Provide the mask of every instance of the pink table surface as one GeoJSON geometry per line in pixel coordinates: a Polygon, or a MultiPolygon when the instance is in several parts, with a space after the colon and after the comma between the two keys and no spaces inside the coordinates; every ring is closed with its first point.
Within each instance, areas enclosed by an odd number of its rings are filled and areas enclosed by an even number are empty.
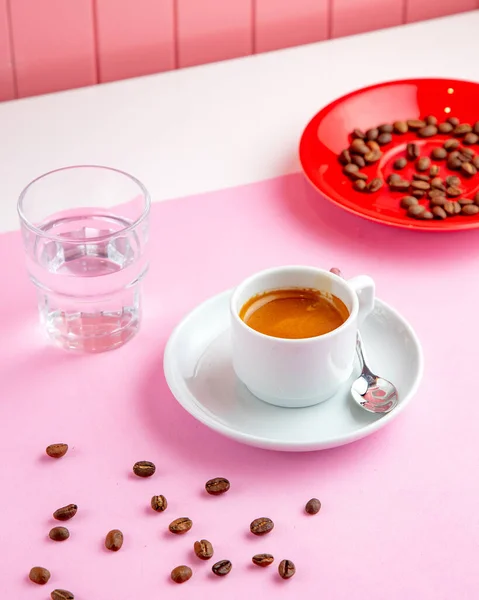
{"type": "Polygon", "coordinates": [[[477,312],[479,232],[441,235],[394,230],[357,219],[319,199],[299,174],[260,183],[152,206],[152,268],[145,284],[145,319],[141,333],[121,350],[96,356],[72,355],[47,345],[38,331],[34,292],[25,274],[19,232],[0,236],[2,292],[1,397],[0,598],[44,600],[55,586],[71,589],[78,600],[136,600],[140,598],[321,598],[325,600],[467,600],[479,597],[479,512],[478,508],[479,414],[476,379],[479,349],[477,312]],[[178,320],[200,301],[231,286],[255,270],[287,262],[341,267],[346,275],[370,273],[377,281],[378,296],[399,309],[412,323],[424,344],[426,373],[417,398],[395,423],[370,438],[339,449],[307,454],[276,453],[247,447],[221,437],[195,421],[172,399],[162,373],[162,354],[167,337],[178,320]],[[216,559],[229,558],[235,566],[224,580],[211,575],[211,563],[198,562],[192,554],[193,541],[204,537],[214,542],[216,559]],[[61,544],[48,540],[53,510],[72,501],[80,506],[77,516],[69,524],[72,538],[61,544]],[[263,570],[251,565],[252,554],[271,551],[277,559],[289,558],[297,564],[297,575],[286,583],[278,578],[276,566],[263,570]],[[204,494],[204,481],[219,475],[231,479],[231,491],[221,498],[204,494]],[[251,519],[269,515],[277,525],[270,536],[256,539],[248,533],[251,519]],[[125,533],[125,545],[116,555],[103,549],[104,534],[117,527],[125,533]],[[186,536],[173,536],[166,531],[169,522],[179,516],[191,516],[195,526],[186,536]],[[185,563],[194,568],[194,578],[181,587],[169,581],[170,568],[185,563]],[[27,581],[30,567],[42,564],[53,572],[50,582],[44,589],[27,581]],[[130,471],[134,461],[154,460],[158,472],[149,480],[136,479],[130,471]],[[46,444],[64,440],[72,447],[65,458],[57,462],[43,455],[46,444]],[[152,494],[164,494],[170,503],[167,512],[157,515],[148,507],[152,494]],[[303,513],[304,502],[316,495],[324,503],[320,514],[312,518],[303,513]]]}

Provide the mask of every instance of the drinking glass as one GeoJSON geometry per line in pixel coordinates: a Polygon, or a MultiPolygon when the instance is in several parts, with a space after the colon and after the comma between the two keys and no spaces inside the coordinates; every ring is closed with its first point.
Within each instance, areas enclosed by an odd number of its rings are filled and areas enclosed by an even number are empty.
{"type": "Polygon", "coordinates": [[[50,338],[62,348],[90,352],[101,352],[119,347],[133,337],[139,329],[141,317],[141,282],[148,269],[148,224],[151,198],[142,183],[129,174],[112,168],[99,166],[74,166],[60,169],[42,175],[30,183],[19,196],[18,207],[29,275],[37,289],[40,318],[50,338]]]}

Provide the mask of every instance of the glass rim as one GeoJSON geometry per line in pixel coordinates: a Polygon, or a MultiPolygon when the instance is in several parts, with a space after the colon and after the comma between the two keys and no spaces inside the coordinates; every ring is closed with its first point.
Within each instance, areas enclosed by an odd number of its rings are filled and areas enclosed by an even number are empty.
{"type": "Polygon", "coordinates": [[[35,178],[23,189],[18,198],[17,205],[17,210],[21,223],[30,231],[36,235],[42,237],[59,242],[66,242],[65,237],[48,233],[33,224],[26,216],[23,209],[23,202],[29,190],[34,184],[51,175],[64,171],[80,169],[97,169],[110,171],[126,177],[137,185],[144,196],[145,206],[139,217],[131,224],[113,233],[80,240],[68,239],[68,243],[81,244],[110,239],[114,238],[134,230],[149,215],[151,204],[151,198],[149,192],[139,179],[123,170],[112,167],[101,165],[85,164],[67,166],[51,170],[35,178]]]}

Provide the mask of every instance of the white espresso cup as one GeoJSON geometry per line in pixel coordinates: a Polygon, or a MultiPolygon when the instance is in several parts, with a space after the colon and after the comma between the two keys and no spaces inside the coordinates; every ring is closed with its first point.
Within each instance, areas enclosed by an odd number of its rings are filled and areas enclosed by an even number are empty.
{"type": "Polygon", "coordinates": [[[248,278],[235,289],[231,298],[232,346],[233,365],[236,375],[256,397],[268,403],[284,407],[302,407],[314,405],[330,398],[351,375],[354,364],[358,326],[374,308],[375,283],[369,276],[359,276],[347,281],[328,271],[306,266],[286,266],[262,271],[248,278]],[[239,316],[242,308],[252,297],[269,291],[290,288],[311,288],[337,297],[345,304],[350,314],[343,324],[328,333],[314,337],[295,339],[273,337],[259,332],[248,326],[239,316]]]}

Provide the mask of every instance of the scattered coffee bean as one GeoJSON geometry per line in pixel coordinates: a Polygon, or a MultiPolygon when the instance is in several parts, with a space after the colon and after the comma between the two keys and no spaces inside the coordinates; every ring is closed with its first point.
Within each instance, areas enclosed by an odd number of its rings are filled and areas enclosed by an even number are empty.
{"type": "Polygon", "coordinates": [[[220,495],[226,492],[230,489],[230,482],[225,478],[215,478],[210,480],[206,482],[205,487],[207,493],[211,495],[220,495]]]}
{"type": "Polygon", "coordinates": [[[398,179],[394,179],[390,181],[389,186],[392,191],[406,191],[408,190],[410,186],[410,182],[406,180],[398,179]]]}
{"type": "Polygon", "coordinates": [[[443,145],[444,149],[448,152],[450,152],[458,148],[460,144],[458,140],[453,139],[449,139],[445,141],[443,145]]]}
{"type": "Polygon", "coordinates": [[[391,173],[387,178],[387,182],[389,185],[392,181],[396,180],[400,180],[403,178],[397,173],[391,173]]]}
{"type": "Polygon", "coordinates": [[[476,122],[473,127],[473,132],[477,134],[478,136],[479,134],[479,121],[476,121],[476,122]]]}
{"type": "Polygon", "coordinates": [[[212,544],[207,540],[203,539],[194,543],[194,551],[197,557],[203,560],[208,560],[212,558],[214,551],[212,544]]]}
{"type": "Polygon", "coordinates": [[[258,518],[251,522],[250,526],[250,530],[254,535],[261,536],[267,534],[272,531],[274,527],[274,523],[271,519],[264,517],[260,517],[262,518],[258,518]]]}
{"type": "Polygon", "coordinates": [[[419,147],[416,143],[412,142],[413,143],[408,143],[406,149],[406,153],[408,160],[415,160],[419,157],[420,153],[420,151],[419,147]]]}
{"type": "Polygon", "coordinates": [[[430,181],[430,177],[428,175],[415,173],[412,175],[412,179],[418,181],[423,181],[428,182],[430,181]]]}
{"type": "Polygon", "coordinates": [[[442,207],[438,206],[434,206],[431,211],[434,217],[438,219],[443,219],[447,218],[447,214],[442,207]]]}
{"type": "Polygon", "coordinates": [[[403,121],[397,121],[393,123],[393,128],[395,133],[399,134],[403,134],[407,133],[408,129],[409,129],[407,123],[403,121]]]}
{"type": "Polygon", "coordinates": [[[345,165],[343,169],[343,174],[344,172],[347,176],[351,176],[353,174],[358,172],[359,171],[359,167],[357,165],[350,163],[346,165],[345,165]]]}
{"type": "Polygon", "coordinates": [[[455,127],[458,125],[459,125],[460,121],[457,117],[449,117],[447,120],[447,122],[451,124],[454,128],[455,127]]]}
{"type": "Polygon", "coordinates": [[[461,184],[461,180],[459,177],[455,176],[450,176],[446,177],[446,183],[449,185],[447,186],[459,187],[461,184]]]}
{"type": "Polygon", "coordinates": [[[391,133],[382,133],[378,136],[377,141],[380,146],[385,145],[391,142],[392,141],[392,137],[391,133]]]}
{"type": "Polygon", "coordinates": [[[437,160],[444,160],[447,156],[447,152],[444,148],[440,147],[436,147],[432,150],[431,155],[432,159],[437,160]]]}
{"type": "Polygon", "coordinates": [[[74,600],[74,595],[70,591],[62,589],[56,589],[51,592],[51,600],[74,600]]]}
{"type": "Polygon", "coordinates": [[[63,541],[69,538],[70,534],[68,529],[64,527],[55,527],[50,530],[49,535],[50,539],[54,541],[63,541]]]}
{"type": "Polygon", "coordinates": [[[411,206],[417,205],[418,203],[418,199],[417,201],[416,197],[410,196],[405,196],[401,199],[400,204],[402,208],[407,209],[411,206]]]}
{"type": "Polygon", "coordinates": [[[473,164],[468,162],[464,162],[463,164],[462,162],[461,168],[462,172],[468,177],[472,177],[473,176],[477,173],[477,169],[476,168],[473,164]]]}
{"type": "Polygon", "coordinates": [[[475,152],[470,148],[462,148],[461,151],[461,153],[466,159],[468,161],[472,160],[475,155],[475,152]]]}
{"type": "Polygon", "coordinates": [[[365,181],[361,179],[357,179],[357,180],[353,182],[353,188],[357,190],[358,191],[364,191],[366,187],[366,183],[365,181]]]}
{"type": "Polygon", "coordinates": [[[367,140],[375,140],[378,138],[379,132],[377,128],[372,128],[366,131],[366,136],[367,140]]]}
{"type": "Polygon", "coordinates": [[[183,534],[187,532],[191,529],[193,524],[191,519],[187,517],[183,517],[176,519],[170,523],[169,528],[169,532],[176,534],[183,534]]]}
{"type": "Polygon", "coordinates": [[[474,200],[475,204],[478,205],[479,205],[479,192],[475,195],[474,200]]]}
{"type": "Polygon", "coordinates": [[[474,204],[467,204],[469,205],[464,205],[461,210],[462,214],[469,215],[467,216],[475,215],[479,213],[479,206],[478,206],[474,204]]]}
{"type": "Polygon", "coordinates": [[[439,133],[446,134],[451,133],[453,129],[453,125],[447,122],[446,122],[438,125],[438,129],[439,133]]]}
{"type": "Polygon", "coordinates": [[[32,582],[37,584],[42,585],[46,584],[49,580],[51,576],[50,572],[45,568],[36,566],[31,569],[29,574],[29,578],[32,582]]]}
{"type": "Polygon", "coordinates": [[[151,499],[151,507],[154,511],[158,512],[162,512],[166,510],[168,505],[167,500],[163,495],[156,495],[158,496],[153,496],[151,499]]]}
{"type": "Polygon", "coordinates": [[[46,448],[46,454],[51,457],[54,458],[58,458],[62,457],[67,453],[68,449],[68,445],[64,443],[58,443],[50,445],[46,448]]]}
{"type": "Polygon", "coordinates": [[[353,139],[363,139],[367,136],[366,135],[362,130],[358,129],[354,129],[352,135],[353,139]]]}
{"type": "Polygon", "coordinates": [[[432,165],[430,169],[429,174],[431,177],[435,177],[439,174],[440,170],[440,167],[437,165],[432,165]]]}
{"type": "Polygon", "coordinates": [[[278,570],[279,574],[282,579],[288,579],[294,576],[294,575],[296,571],[295,566],[293,562],[289,560],[282,560],[279,565],[278,570]]]}
{"type": "Polygon", "coordinates": [[[365,173],[359,171],[355,173],[353,173],[349,176],[352,181],[360,180],[367,181],[368,177],[369,176],[365,173]]]}
{"type": "Polygon", "coordinates": [[[431,189],[428,193],[428,196],[431,198],[438,196],[445,196],[445,190],[441,189],[433,188],[435,189],[431,189]]]}
{"type": "Polygon", "coordinates": [[[474,201],[472,199],[468,198],[459,198],[458,201],[458,203],[462,206],[473,204],[474,204],[474,201]]]}
{"type": "Polygon", "coordinates": [[[430,189],[430,185],[428,182],[424,181],[412,181],[411,184],[411,188],[416,190],[420,190],[427,191],[430,189]]]}
{"type": "Polygon", "coordinates": [[[443,208],[447,215],[452,216],[453,216],[460,213],[461,211],[461,207],[457,202],[453,201],[449,201],[444,204],[443,208]]]}
{"type": "Polygon", "coordinates": [[[446,197],[444,196],[436,196],[432,198],[431,199],[430,203],[432,207],[439,206],[443,207],[448,201],[446,197]]]}
{"type": "Polygon", "coordinates": [[[416,162],[416,169],[419,171],[425,171],[429,169],[431,165],[431,160],[427,157],[420,157],[416,162]]]}
{"type": "Polygon", "coordinates": [[[426,125],[437,125],[438,121],[438,120],[434,115],[430,115],[425,118],[426,125]]]}
{"type": "Polygon", "coordinates": [[[476,144],[479,140],[479,136],[474,133],[470,132],[472,133],[467,133],[464,138],[463,143],[469,145],[476,144]]]}
{"type": "Polygon", "coordinates": [[[185,582],[189,580],[192,576],[192,572],[191,568],[185,565],[181,565],[173,569],[170,576],[172,580],[176,583],[180,584],[185,582]]]}
{"type": "Polygon", "coordinates": [[[403,169],[407,164],[407,159],[403,157],[396,160],[393,165],[393,168],[399,170],[403,169]]]}
{"type": "Polygon", "coordinates": [[[424,197],[426,193],[425,191],[419,190],[413,190],[411,193],[414,198],[420,199],[424,197]]]}
{"type": "Polygon", "coordinates": [[[448,196],[451,197],[457,197],[461,195],[461,189],[457,187],[453,186],[449,186],[446,191],[448,196]]]}
{"type": "Polygon", "coordinates": [[[270,565],[274,562],[274,558],[273,555],[269,554],[257,554],[252,557],[252,562],[256,565],[262,567],[266,567],[270,565]]]}
{"type": "Polygon", "coordinates": [[[422,205],[418,204],[416,205],[411,205],[408,209],[407,214],[412,217],[418,219],[422,218],[422,214],[426,211],[426,208],[422,205]]]}
{"type": "Polygon", "coordinates": [[[447,167],[451,170],[458,170],[461,168],[462,162],[458,157],[453,157],[449,156],[447,160],[447,167]]]}
{"type": "Polygon", "coordinates": [[[410,130],[415,131],[419,130],[426,126],[426,125],[425,121],[417,119],[412,119],[407,121],[407,124],[410,130]]]}
{"type": "MultiPolygon", "coordinates": [[[[134,474],[140,477],[149,477],[154,474],[156,470],[156,466],[152,462],[148,461],[139,461],[134,464],[133,469],[134,474]]],[[[350,166],[355,166],[353,165],[347,165],[350,166]]]]}
{"type": "Polygon", "coordinates": [[[366,190],[370,193],[374,193],[378,191],[383,185],[383,181],[379,178],[374,178],[374,179],[370,181],[366,188],[366,190]]]}
{"type": "Polygon", "coordinates": [[[373,150],[367,153],[364,157],[365,162],[369,164],[372,164],[376,162],[381,158],[382,154],[381,152],[376,150],[373,150]]]}
{"type": "Polygon", "coordinates": [[[392,124],[382,124],[378,127],[379,133],[392,133],[394,128],[392,124]]]}
{"type": "Polygon", "coordinates": [[[435,189],[442,191],[446,191],[446,187],[443,181],[440,177],[436,177],[432,179],[430,183],[432,188],[435,189]]]}
{"type": "Polygon", "coordinates": [[[431,137],[437,134],[438,132],[438,128],[433,125],[427,125],[419,130],[418,133],[419,136],[425,138],[431,137]]]}
{"type": "Polygon", "coordinates": [[[232,568],[232,563],[228,560],[222,560],[215,563],[212,567],[212,571],[215,575],[223,577],[229,574],[232,568]]]}
{"type": "Polygon", "coordinates": [[[312,498],[306,503],[305,508],[306,513],[313,515],[317,514],[320,511],[321,507],[321,502],[316,498],[312,498]]]}
{"type": "Polygon", "coordinates": [[[123,533],[119,529],[115,529],[110,531],[107,535],[105,539],[105,547],[109,550],[116,552],[121,549],[124,539],[123,533]]]}
{"type": "Polygon", "coordinates": [[[472,132],[472,128],[470,124],[466,123],[465,123],[457,125],[454,129],[452,134],[456,136],[456,137],[460,137],[464,136],[468,133],[472,132]]]}
{"type": "Polygon", "coordinates": [[[427,210],[422,214],[422,216],[421,218],[425,220],[430,220],[434,218],[434,217],[433,213],[427,210]]]}
{"type": "Polygon", "coordinates": [[[360,139],[355,139],[351,144],[349,151],[353,153],[358,154],[364,155],[367,154],[370,150],[370,148],[365,144],[364,140],[360,139]]]}
{"type": "Polygon", "coordinates": [[[72,518],[76,515],[78,508],[77,504],[70,504],[60,508],[56,510],[53,514],[54,519],[62,521],[66,521],[72,518]]]}
{"type": "Polygon", "coordinates": [[[345,165],[351,163],[351,155],[349,151],[350,150],[344,149],[339,155],[338,159],[341,164],[345,165]]]}
{"type": "Polygon", "coordinates": [[[366,164],[366,162],[362,156],[360,155],[353,155],[355,154],[351,155],[351,162],[360,168],[364,168],[366,164]]]}

